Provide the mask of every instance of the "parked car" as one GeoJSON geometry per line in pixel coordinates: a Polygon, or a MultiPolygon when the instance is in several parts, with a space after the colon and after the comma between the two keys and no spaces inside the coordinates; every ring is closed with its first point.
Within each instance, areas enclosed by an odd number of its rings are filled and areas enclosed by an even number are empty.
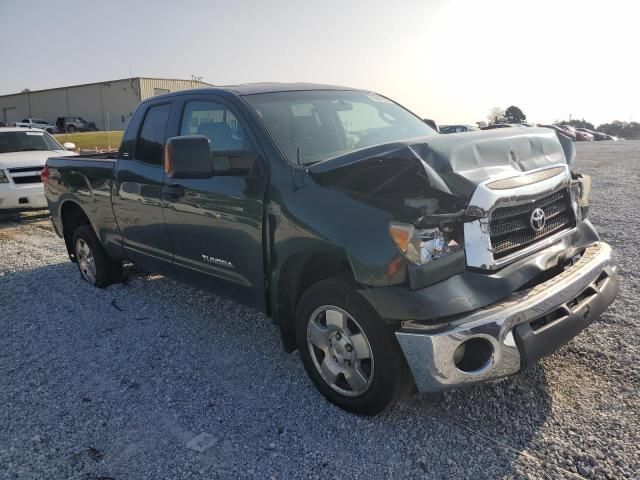
{"type": "Polygon", "coordinates": [[[575,136],[576,141],[591,141],[595,138],[590,134],[579,130],[569,125],[559,125],[559,129],[560,128],[566,131],[573,133],[575,136]]]}
{"type": "Polygon", "coordinates": [[[444,134],[457,133],[468,132],[473,131],[477,131],[480,129],[474,126],[468,125],[442,125],[440,128],[440,132],[444,134]]]}
{"type": "Polygon", "coordinates": [[[594,140],[598,141],[611,140],[612,138],[611,136],[605,133],[601,132],[599,132],[584,128],[576,128],[577,131],[581,132],[586,133],[592,136],[594,140]]]}
{"type": "Polygon", "coordinates": [[[560,134],[564,135],[570,138],[575,141],[576,140],[576,136],[574,132],[570,130],[560,128],[560,127],[556,125],[542,124],[537,125],[540,127],[548,128],[553,130],[560,134]]]}
{"type": "Polygon", "coordinates": [[[84,118],[77,116],[64,116],[62,117],[58,117],[56,121],[56,127],[58,132],[62,133],[66,132],[71,133],[78,131],[82,132],[89,131],[97,131],[98,129],[94,122],[87,122],[84,118]]]}
{"type": "Polygon", "coordinates": [[[548,129],[535,128],[438,136],[422,119],[387,98],[371,92],[305,84],[253,84],[183,91],[143,100],[131,119],[116,157],[50,158],[42,175],[53,223],[84,280],[100,288],[121,280],[123,260],[215,292],[265,312],[279,327],[285,351],[298,350],[306,371],[319,391],[338,406],[367,416],[378,413],[414,389],[433,393],[515,374],[561,346],[598,317],[616,297],[617,279],[610,247],[600,239],[587,217],[590,180],[571,170],[575,152],[573,142],[548,129]]]}
{"type": "Polygon", "coordinates": [[[43,119],[31,118],[25,118],[20,122],[16,122],[15,126],[25,128],[36,128],[44,130],[51,134],[55,133],[56,127],[52,124],[43,119]]]}
{"type": "Polygon", "coordinates": [[[27,129],[20,127],[6,127],[0,129],[0,211],[15,210],[38,209],[46,208],[47,204],[40,175],[47,158],[53,156],[66,156],[77,155],[69,150],[74,150],[75,145],[68,143],[62,146],[48,133],[39,129],[27,129]]]}
{"type": "Polygon", "coordinates": [[[501,128],[519,128],[532,127],[532,125],[524,123],[503,123],[499,124],[493,124],[480,127],[481,130],[489,130],[501,128]]]}
{"type": "Polygon", "coordinates": [[[434,130],[439,133],[440,133],[440,129],[436,122],[434,120],[425,118],[425,119],[422,120],[434,130]]]}

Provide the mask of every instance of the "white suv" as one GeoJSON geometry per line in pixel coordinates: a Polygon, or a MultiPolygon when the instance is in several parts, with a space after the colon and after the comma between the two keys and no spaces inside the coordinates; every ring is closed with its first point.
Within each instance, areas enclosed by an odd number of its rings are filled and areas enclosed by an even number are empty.
{"type": "Polygon", "coordinates": [[[44,130],[51,134],[56,133],[56,126],[42,119],[32,118],[26,118],[20,122],[16,122],[15,126],[25,128],[36,128],[44,130]]]}
{"type": "Polygon", "coordinates": [[[39,129],[26,129],[17,127],[15,128],[0,128],[0,212],[8,210],[40,209],[48,208],[40,175],[48,157],[56,156],[72,156],[77,154],[69,150],[75,149],[75,144],[66,142],[63,147],[48,133],[39,129]]]}

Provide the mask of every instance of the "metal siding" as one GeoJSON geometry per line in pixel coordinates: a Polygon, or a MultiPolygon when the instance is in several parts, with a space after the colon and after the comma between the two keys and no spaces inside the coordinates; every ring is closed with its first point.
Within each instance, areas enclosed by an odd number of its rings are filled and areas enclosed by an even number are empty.
{"type": "Polygon", "coordinates": [[[0,97],[0,121],[3,122],[13,123],[29,116],[28,98],[26,94],[14,94],[0,97]]]}
{"type": "Polygon", "coordinates": [[[137,78],[125,79],[43,90],[31,92],[0,96],[0,121],[16,122],[28,117],[42,118],[54,124],[58,116],[77,115],[95,123],[100,130],[107,129],[107,120],[111,130],[123,130],[139,102],[154,95],[154,89],[163,89],[171,92],[196,88],[211,87],[203,82],[189,80],[169,79],[137,78]]]}
{"type": "Polygon", "coordinates": [[[154,89],[162,89],[171,92],[196,88],[204,88],[212,86],[203,82],[191,80],[168,79],[140,78],[141,88],[141,100],[144,100],[153,96],[154,96],[154,89]]]}

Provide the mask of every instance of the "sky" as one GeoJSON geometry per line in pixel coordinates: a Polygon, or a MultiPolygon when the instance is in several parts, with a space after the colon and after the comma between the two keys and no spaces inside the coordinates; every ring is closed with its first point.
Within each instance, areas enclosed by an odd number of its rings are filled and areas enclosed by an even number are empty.
{"type": "Polygon", "coordinates": [[[201,75],[204,81],[218,85],[263,81],[326,83],[373,90],[394,99],[421,116],[435,119],[440,124],[484,121],[493,107],[519,106],[531,122],[546,123],[569,118],[585,119],[597,125],[615,120],[640,121],[640,70],[637,53],[640,37],[640,1],[483,0],[374,0],[272,1],[220,0],[104,0],[100,2],[81,0],[0,0],[0,60],[0,95],[18,92],[25,88],[33,90],[137,76],[188,78],[201,75]]]}

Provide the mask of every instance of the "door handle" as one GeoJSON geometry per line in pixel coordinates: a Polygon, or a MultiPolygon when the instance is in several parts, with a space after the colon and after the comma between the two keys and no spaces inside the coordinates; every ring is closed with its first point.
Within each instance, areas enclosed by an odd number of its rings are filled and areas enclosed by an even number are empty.
{"type": "Polygon", "coordinates": [[[177,199],[185,195],[185,189],[182,185],[174,183],[163,186],[163,191],[164,195],[173,199],[177,199]]]}

